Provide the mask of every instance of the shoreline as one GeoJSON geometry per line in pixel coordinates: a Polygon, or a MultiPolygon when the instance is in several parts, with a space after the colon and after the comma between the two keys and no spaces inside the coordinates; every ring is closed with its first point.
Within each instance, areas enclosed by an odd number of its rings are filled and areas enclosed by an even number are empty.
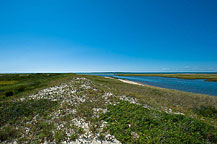
{"type": "MultiPolygon", "coordinates": [[[[201,95],[212,96],[213,97],[214,96],[215,98],[215,95],[204,94],[191,92],[185,91],[174,89],[165,88],[161,87],[154,86],[142,83],[133,81],[121,79],[116,79],[124,83],[132,84],[135,85],[147,87],[159,89],[166,90],[178,91],[181,92],[194,94],[201,95]]],[[[113,79],[115,78],[107,77],[104,76],[104,78],[113,79]]]]}
{"type": "MultiPolygon", "coordinates": [[[[120,79],[116,79],[118,80],[125,83],[137,85],[141,86],[145,86],[154,88],[167,89],[165,88],[159,87],[146,84],[138,82],[128,80],[120,79]]],[[[115,78],[109,77],[104,76],[104,78],[113,79],[115,78]]]]}
{"type": "Polygon", "coordinates": [[[203,79],[204,81],[217,82],[217,74],[213,73],[214,74],[194,74],[187,73],[183,74],[117,74],[117,76],[151,76],[162,77],[171,78],[186,79],[203,79]]]}
{"type": "MultiPolygon", "coordinates": [[[[118,79],[120,81],[125,83],[132,84],[136,85],[149,87],[162,89],[166,89],[168,88],[164,88],[150,85],[141,83],[139,82],[132,81],[128,80],[118,79]]],[[[174,90],[173,88],[172,90],[174,90]]]]}

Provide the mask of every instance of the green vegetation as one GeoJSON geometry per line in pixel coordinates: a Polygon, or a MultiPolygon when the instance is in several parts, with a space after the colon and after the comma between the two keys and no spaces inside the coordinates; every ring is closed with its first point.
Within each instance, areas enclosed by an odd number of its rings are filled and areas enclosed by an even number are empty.
{"type": "Polygon", "coordinates": [[[0,81],[0,85],[8,85],[16,83],[18,81],[0,81]]]}
{"type": "Polygon", "coordinates": [[[1,128],[0,133],[0,142],[3,141],[8,140],[19,137],[21,133],[20,131],[15,128],[15,127],[11,125],[7,125],[7,126],[1,128]]]}
{"type": "Polygon", "coordinates": [[[213,106],[201,106],[198,108],[194,108],[193,111],[199,115],[206,117],[217,119],[217,109],[213,106]]]}
{"type": "Polygon", "coordinates": [[[3,124],[8,123],[12,124],[19,120],[20,117],[25,117],[32,118],[34,115],[39,114],[44,114],[46,111],[47,110],[51,108],[57,104],[58,103],[47,100],[43,100],[44,99],[40,100],[32,100],[20,102],[6,102],[0,103],[0,114],[1,112],[0,119],[0,126],[5,125],[3,124]]]}
{"type": "Polygon", "coordinates": [[[116,74],[119,76],[155,76],[164,77],[173,78],[188,79],[205,79],[207,81],[216,81],[217,83],[217,74],[116,74]]]}
{"type": "MultiPolygon", "coordinates": [[[[61,142],[65,137],[65,133],[62,131],[60,130],[55,132],[55,137],[57,141],[57,142],[61,142]]],[[[74,138],[74,137],[73,136],[73,138],[74,138]]]]}
{"type": "Polygon", "coordinates": [[[44,143],[45,141],[49,143],[72,142],[79,140],[83,141],[96,138],[102,142],[108,140],[107,135],[111,134],[119,141],[123,143],[217,143],[217,97],[178,91],[148,86],[142,86],[124,83],[117,79],[100,77],[101,76],[70,74],[25,74],[7,75],[0,75],[1,81],[16,81],[15,83],[0,85],[1,92],[0,107],[0,142],[11,143],[15,141],[19,143],[44,143]]]}
{"type": "Polygon", "coordinates": [[[88,75],[84,76],[93,81],[98,85],[99,85],[100,89],[108,89],[113,93],[117,95],[124,95],[132,97],[138,99],[139,103],[148,105],[156,109],[160,110],[164,110],[165,107],[173,109],[175,111],[192,114],[192,110],[199,107],[203,106],[207,107],[211,106],[217,109],[217,97],[199,94],[197,94],[186,92],[169,89],[160,88],[156,87],[148,86],[142,86],[125,83],[115,79],[110,79],[102,77],[96,76],[86,76],[88,75]]]}
{"type": "Polygon", "coordinates": [[[0,141],[1,141],[14,138],[19,137],[21,133],[20,134],[19,129],[15,129],[16,124],[17,124],[23,120],[26,119],[26,120],[31,119],[37,114],[46,115],[49,110],[57,104],[58,103],[46,100],[28,100],[30,101],[18,102],[4,102],[0,103],[0,127],[2,127],[1,131],[0,132],[0,141]]]}
{"type": "Polygon", "coordinates": [[[140,105],[131,104],[128,102],[122,101],[116,105],[108,105],[108,112],[101,115],[102,119],[108,122],[108,129],[117,139],[123,143],[166,143],[164,144],[173,143],[206,143],[213,142],[211,143],[217,142],[217,128],[214,127],[207,124],[182,115],[168,114],[164,112],[160,112],[144,108],[140,105]]]}
{"type": "Polygon", "coordinates": [[[1,74],[0,79],[0,101],[5,99],[9,99],[13,96],[14,97],[18,96],[20,94],[24,94],[28,92],[37,88],[39,88],[47,86],[50,81],[65,77],[67,75],[65,74],[42,74],[39,73],[35,74],[1,74]]]}

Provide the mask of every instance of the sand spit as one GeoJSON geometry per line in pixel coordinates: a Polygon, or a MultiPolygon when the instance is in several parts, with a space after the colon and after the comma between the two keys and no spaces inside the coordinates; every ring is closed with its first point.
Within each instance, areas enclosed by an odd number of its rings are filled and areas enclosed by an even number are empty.
{"type": "Polygon", "coordinates": [[[138,85],[144,86],[146,84],[142,84],[137,82],[127,80],[119,79],[121,81],[125,83],[133,84],[138,85]]]}

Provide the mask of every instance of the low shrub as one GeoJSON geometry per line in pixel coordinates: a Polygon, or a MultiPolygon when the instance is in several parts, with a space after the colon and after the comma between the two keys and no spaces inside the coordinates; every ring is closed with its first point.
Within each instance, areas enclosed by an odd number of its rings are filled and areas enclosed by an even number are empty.
{"type": "Polygon", "coordinates": [[[42,100],[31,100],[19,102],[8,102],[0,103],[0,126],[1,126],[7,123],[14,123],[18,121],[20,117],[32,117],[37,114],[42,114],[44,113],[56,105],[57,105],[57,102],[50,101],[45,99],[40,99],[42,100]]]}
{"type": "Polygon", "coordinates": [[[217,129],[212,126],[197,120],[181,115],[170,114],[163,112],[156,111],[145,108],[140,105],[131,104],[128,102],[121,101],[118,105],[108,105],[108,111],[99,117],[107,122],[107,128],[109,132],[117,138],[120,142],[125,143],[217,143],[217,129]]]}
{"type": "Polygon", "coordinates": [[[18,130],[16,130],[14,126],[9,125],[5,127],[3,127],[0,131],[0,142],[7,140],[11,138],[16,138],[18,135],[18,130]]]}
{"type": "Polygon", "coordinates": [[[23,86],[20,87],[16,90],[20,93],[25,91],[25,87],[23,86]]]}
{"type": "Polygon", "coordinates": [[[14,95],[14,92],[12,91],[7,91],[5,94],[6,97],[9,97],[14,95]]]}

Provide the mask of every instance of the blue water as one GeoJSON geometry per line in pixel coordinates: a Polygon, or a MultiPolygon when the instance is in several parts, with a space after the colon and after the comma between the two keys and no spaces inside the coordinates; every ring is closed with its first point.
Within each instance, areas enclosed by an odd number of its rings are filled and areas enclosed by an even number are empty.
{"type": "Polygon", "coordinates": [[[187,79],[169,78],[164,77],[146,76],[116,76],[113,74],[95,74],[93,75],[104,76],[111,76],[116,77],[120,79],[124,79],[128,80],[142,83],[154,86],[165,88],[173,89],[190,92],[210,95],[217,96],[217,82],[209,82],[202,79],[197,79],[193,80],[187,79]]]}

